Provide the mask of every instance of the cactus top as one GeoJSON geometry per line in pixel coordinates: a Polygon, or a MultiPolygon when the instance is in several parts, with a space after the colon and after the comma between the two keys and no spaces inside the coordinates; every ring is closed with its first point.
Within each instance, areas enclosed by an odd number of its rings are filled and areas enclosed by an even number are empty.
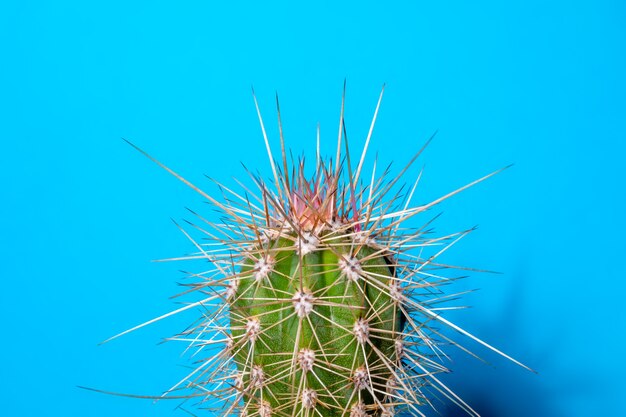
{"type": "Polygon", "coordinates": [[[411,205],[421,173],[411,188],[396,185],[429,141],[394,178],[388,178],[389,168],[378,173],[375,161],[368,176],[362,175],[373,127],[382,97],[382,91],[360,159],[351,160],[346,139],[342,105],[335,159],[322,160],[318,149],[313,176],[307,176],[304,161],[288,163],[280,121],[281,163],[275,163],[258,105],[257,109],[273,176],[269,183],[252,174],[256,192],[245,186],[241,194],[219,184],[224,200],[214,198],[144,152],[136,148],[207,199],[222,215],[217,225],[194,212],[199,224],[189,222],[204,240],[196,239],[180,227],[198,251],[183,259],[208,261],[211,266],[189,276],[195,280],[184,293],[200,294],[200,299],[120,334],[116,337],[179,312],[199,307],[202,313],[196,323],[171,339],[185,342],[199,359],[195,368],[164,395],[180,389],[192,390],[185,398],[199,398],[201,406],[223,416],[272,417],[364,417],[368,415],[390,417],[399,412],[423,417],[422,407],[433,395],[447,397],[473,416],[478,414],[436,376],[446,371],[444,345],[461,346],[441,331],[445,326],[522,365],[443,317],[440,303],[454,298],[455,294],[444,294],[442,287],[456,277],[447,272],[454,268],[442,262],[439,256],[473,229],[436,237],[430,228],[431,220],[416,228],[406,222],[461,191],[501,171],[494,172],[426,204],[411,205]]]}

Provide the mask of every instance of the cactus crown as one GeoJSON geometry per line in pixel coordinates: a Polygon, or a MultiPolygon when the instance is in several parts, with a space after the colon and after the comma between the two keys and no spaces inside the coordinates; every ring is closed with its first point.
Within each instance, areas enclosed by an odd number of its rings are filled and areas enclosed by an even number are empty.
{"type": "Polygon", "coordinates": [[[238,193],[220,184],[224,199],[219,202],[138,148],[137,149],[205,197],[223,216],[221,224],[215,224],[194,213],[200,223],[190,223],[207,242],[202,243],[180,228],[198,250],[184,259],[202,259],[212,264],[211,270],[191,275],[196,279],[186,292],[198,293],[201,299],[119,335],[192,307],[202,309],[203,314],[195,324],[171,339],[183,341],[201,358],[193,370],[163,395],[179,397],[174,391],[185,390],[184,398],[200,397],[202,405],[222,415],[328,417],[391,416],[399,412],[423,416],[421,405],[431,404],[431,396],[445,396],[472,415],[478,414],[436,377],[445,371],[443,345],[458,345],[438,330],[442,324],[524,366],[442,317],[437,306],[446,296],[439,287],[451,279],[443,275],[450,266],[440,263],[437,257],[472,230],[436,237],[429,235],[430,222],[419,228],[407,227],[405,221],[425,211],[449,197],[499,172],[490,174],[424,205],[410,205],[420,177],[409,191],[395,185],[428,144],[429,140],[396,178],[388,179],[388,169],[378,176],[375,162],[370,177],[360,176],[382,96],[382,91],[358,164],[350,158],[343,119],[343,99],[335,160],[323,161],[319,151],[319,128],[316,164],[313,177],[306,177],[304,160],[288,164],[278,106],[282,163],[275,163],[256,99],[257,109],[274,179],[273,184],[251,175],[258,190],[238,193]]]}

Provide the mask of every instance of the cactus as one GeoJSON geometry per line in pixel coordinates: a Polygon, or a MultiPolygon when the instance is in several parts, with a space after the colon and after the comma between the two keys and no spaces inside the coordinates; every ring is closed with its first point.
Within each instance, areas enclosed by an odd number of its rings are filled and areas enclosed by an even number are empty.
{"type": "Polygon", "coordinates": [[[501,171],[494,172],[424,205],[410,205],[419,179],[410,190],[394,191],[396,184],[430,141],[424,145],[397,177],[387,180],[388,170],[377,178],[376,163],[367,179],[362,176],[363,165],[382,97],[382,90],[358,164],[351,160],[345,132],[342,103],[335,161],[320,158],[318,127],[317,161],[310,177],[303,161],[288,163],[278,107],[282,164],[275,162],[255,97],[255,102],[273,174],[273,185],[252,176],[258,192],[238,193],[222,185],[223,201],[213,198],[134,145],[141,152],[201,194],[224,215],[221,224],[215,224],[195,213],[199,223],[189,223],[208,243],[201,243],[179,226],[198,250],[184,259],[203,259],[213,265],[211,270],[191,275],[197,280],[187,291],[201,295],[200,300],[129,330],[120,335],[193,307],[203,311],[197,322],[172,340],[184,341],[202,357],[191,372],[162,396],[199,398],[201,404],[224,416],[237,415],[252,417],[339,417],[390,416],[403,412],[422,417],[433,396],[445,396],[473,416],[476,412],[437,378],[437,374],[448,371],[442,360],[445,356],[443,345],[459,345],[438,329],[443,325],[526,367],[442,317],[437,305],[448,297],[440,287],[449,281],[444,272],[452,267],[440,263],[437,257],[473,229],[435,238],[429,233],[430,221],[416,229],[406,226],[405,222],[459,192],[501,171]],[[172,394],[182,389],[186,395],[172,394]]]}

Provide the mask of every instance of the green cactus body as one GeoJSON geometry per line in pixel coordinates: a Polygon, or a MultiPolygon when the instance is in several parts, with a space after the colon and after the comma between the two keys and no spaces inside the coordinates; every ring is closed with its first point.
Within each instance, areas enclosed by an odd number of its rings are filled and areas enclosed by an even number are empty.
{"type": "Polygon", "coordinates": [[[206,198],[223,215],[218,225],[196,214],[199,224],[189,222],[204,240],[197,240],[181,228],[197,250],[184,259],[208,261],[210,269],[189,276],[196,280],[185,293],[197,293],[200,299],[128,331],[192,308],[202,308],[201,319],[173,339],[189,344],[195,355],[205,354],[195,369],[163,395],[184,389],[192,391],[186,398],[200,398],[203,406],[224,417],[391,417],[398,412],[423,417],[421,409],[431,395],[447,397],[473,416],[478,414],[442,383],[437,374],[449,371],[443,363],[443,345],[460,345],[440,331],[445,326],[520,364],[444,318],[439,303],[455,296],[443,293],[441,286],[450,282],[451,267],[438,260],[440,255],[473,229],[444,236],[431,236],[428,224],[417,229],[404,223],[466,188],[492,176],[499,170],[426,204],[410,205],[420,176],[411,189],[392,191],[396,183],[421,153],[421,149],[395,179],[387,179],[388,169],[377,176],[375,162],[370,176],[361,175],[370,138],[368,134],[359,162],[353,170],[345,136],[342,107],[335,162],[321,158],[319,144],[313,178],[306,177],[304,161],[289,165],[280,123],[282,166],[274,161],[264,126],[260,119],[273,176],[273,185],[253,175],[256,192],[242,184],[245,192],[241,194],[220,185],[225,199],[217,200],[148,155],[147,156],[206,198]]]}
{"type": "Polygon", "coordinates": [[[234,357],[239,369],[249,411],[258,410],[261,415],[272,409],[291,416],[300,409],[318,410],[317,414],[330,417],[358,411],[358,407],[372,408],[385,401],[385,392],[368,392],[370,383],[383,388],[392,375],[389,368],[378,359],[381,354],[391,362],[395,361],[394,342],[400,333],[402,324],[396,300],[391,297],[387,288],[395,288],[396,282],[388,253],[366,245],[356,245],[340,233],[328,231],[318,239],[310,236],[308,242],[294,234],[269,241],[254,249],[241,271],[238,287],[232,294],[231,323],[234,357]],[[314,245],[310,244],[313,239],[319,241],[314,245]]]}

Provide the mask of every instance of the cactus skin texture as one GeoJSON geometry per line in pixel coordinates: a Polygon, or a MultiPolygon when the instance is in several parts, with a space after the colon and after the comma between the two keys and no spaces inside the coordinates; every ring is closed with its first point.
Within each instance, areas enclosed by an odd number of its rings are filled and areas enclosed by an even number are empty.
{"type": "Polygon", "coordinates": [[[379,97],[371,127],[358,161],[351,159],[343,121],[345,93],[344,89],[335,158],[326,160],[320,157],[319,130],[315,166],[310,176],[303,161],[288,163],[278,105],[281,163],[275,162],[258,105],[257,109],[273,176],[273,183],[251,175],[256,191],[244,185],[241,193],[219,184],[223,200],[212,197],[134,145],[142,153],[203,196],[221,215],[221,223],[215,224],[193,212],[198,221],[188,223],[201,240],[177,225],[197,250],[181,259],[209,262],[210,268],[188,275],[193,281],[182,295],[196,294],[198,298],[182,307],[112,337],[114,338],[188,309],[200,310],[199,320],[171,340],[183,341],[196,359],[195,368],[160,397],[195,399],[199,408],[206,408],[221,416],[270,417],[391,417],[399,413],[424,417],[424,406],[433,406],[432,397],[446,398],[474,417],[477,413],[436,377],[449,369],[444,365],[446,346],[461,346],[443,332],[443,328],[480,344],[521,366],[525,366],[444,318],[441,303],[458,295],[444,293],[441,287],[456,278],[455,268],[442,263],[438,257],[473,229],[444,236],[433,236],[429,227],[433,217],[418,229],[405,222],[463,190],[501,171],[495,171],[431,202],[417,205],[411,204],[420,177],[407,189],[395,186],[430,141],[424,145],[397,177],[389,178],[388,170],[377,174],[375,161],[369,175],[362,175],[365,158],[383,94],[379,97]]]}
{"type": "Polygon", "coordinates": [[[306,253],[297,246],[298,238],[295,234],[262,244],[254,251],[259,257],[247,262],[232,301],[230,319],[235,351],[234,358],[242,375],[252,409],[260,410],[264,405],[291,414],[295,411],[304,413],[322,403],[328,406],[317,409],[322,416],[340,416],[355,403],[371,406],[385,401],[385,394],[367,391],[369,383],[382,387],[393,375],[376,357],[379,351],[391,362],[395,362],[395,340],[401,335],[403,320],[396,301],[391,297],[388,288],[398,286],[387,253],[366,245],[357,245],[336,238],[349,232],[339,229],[321,234],[315,248],[306,253]]]}

